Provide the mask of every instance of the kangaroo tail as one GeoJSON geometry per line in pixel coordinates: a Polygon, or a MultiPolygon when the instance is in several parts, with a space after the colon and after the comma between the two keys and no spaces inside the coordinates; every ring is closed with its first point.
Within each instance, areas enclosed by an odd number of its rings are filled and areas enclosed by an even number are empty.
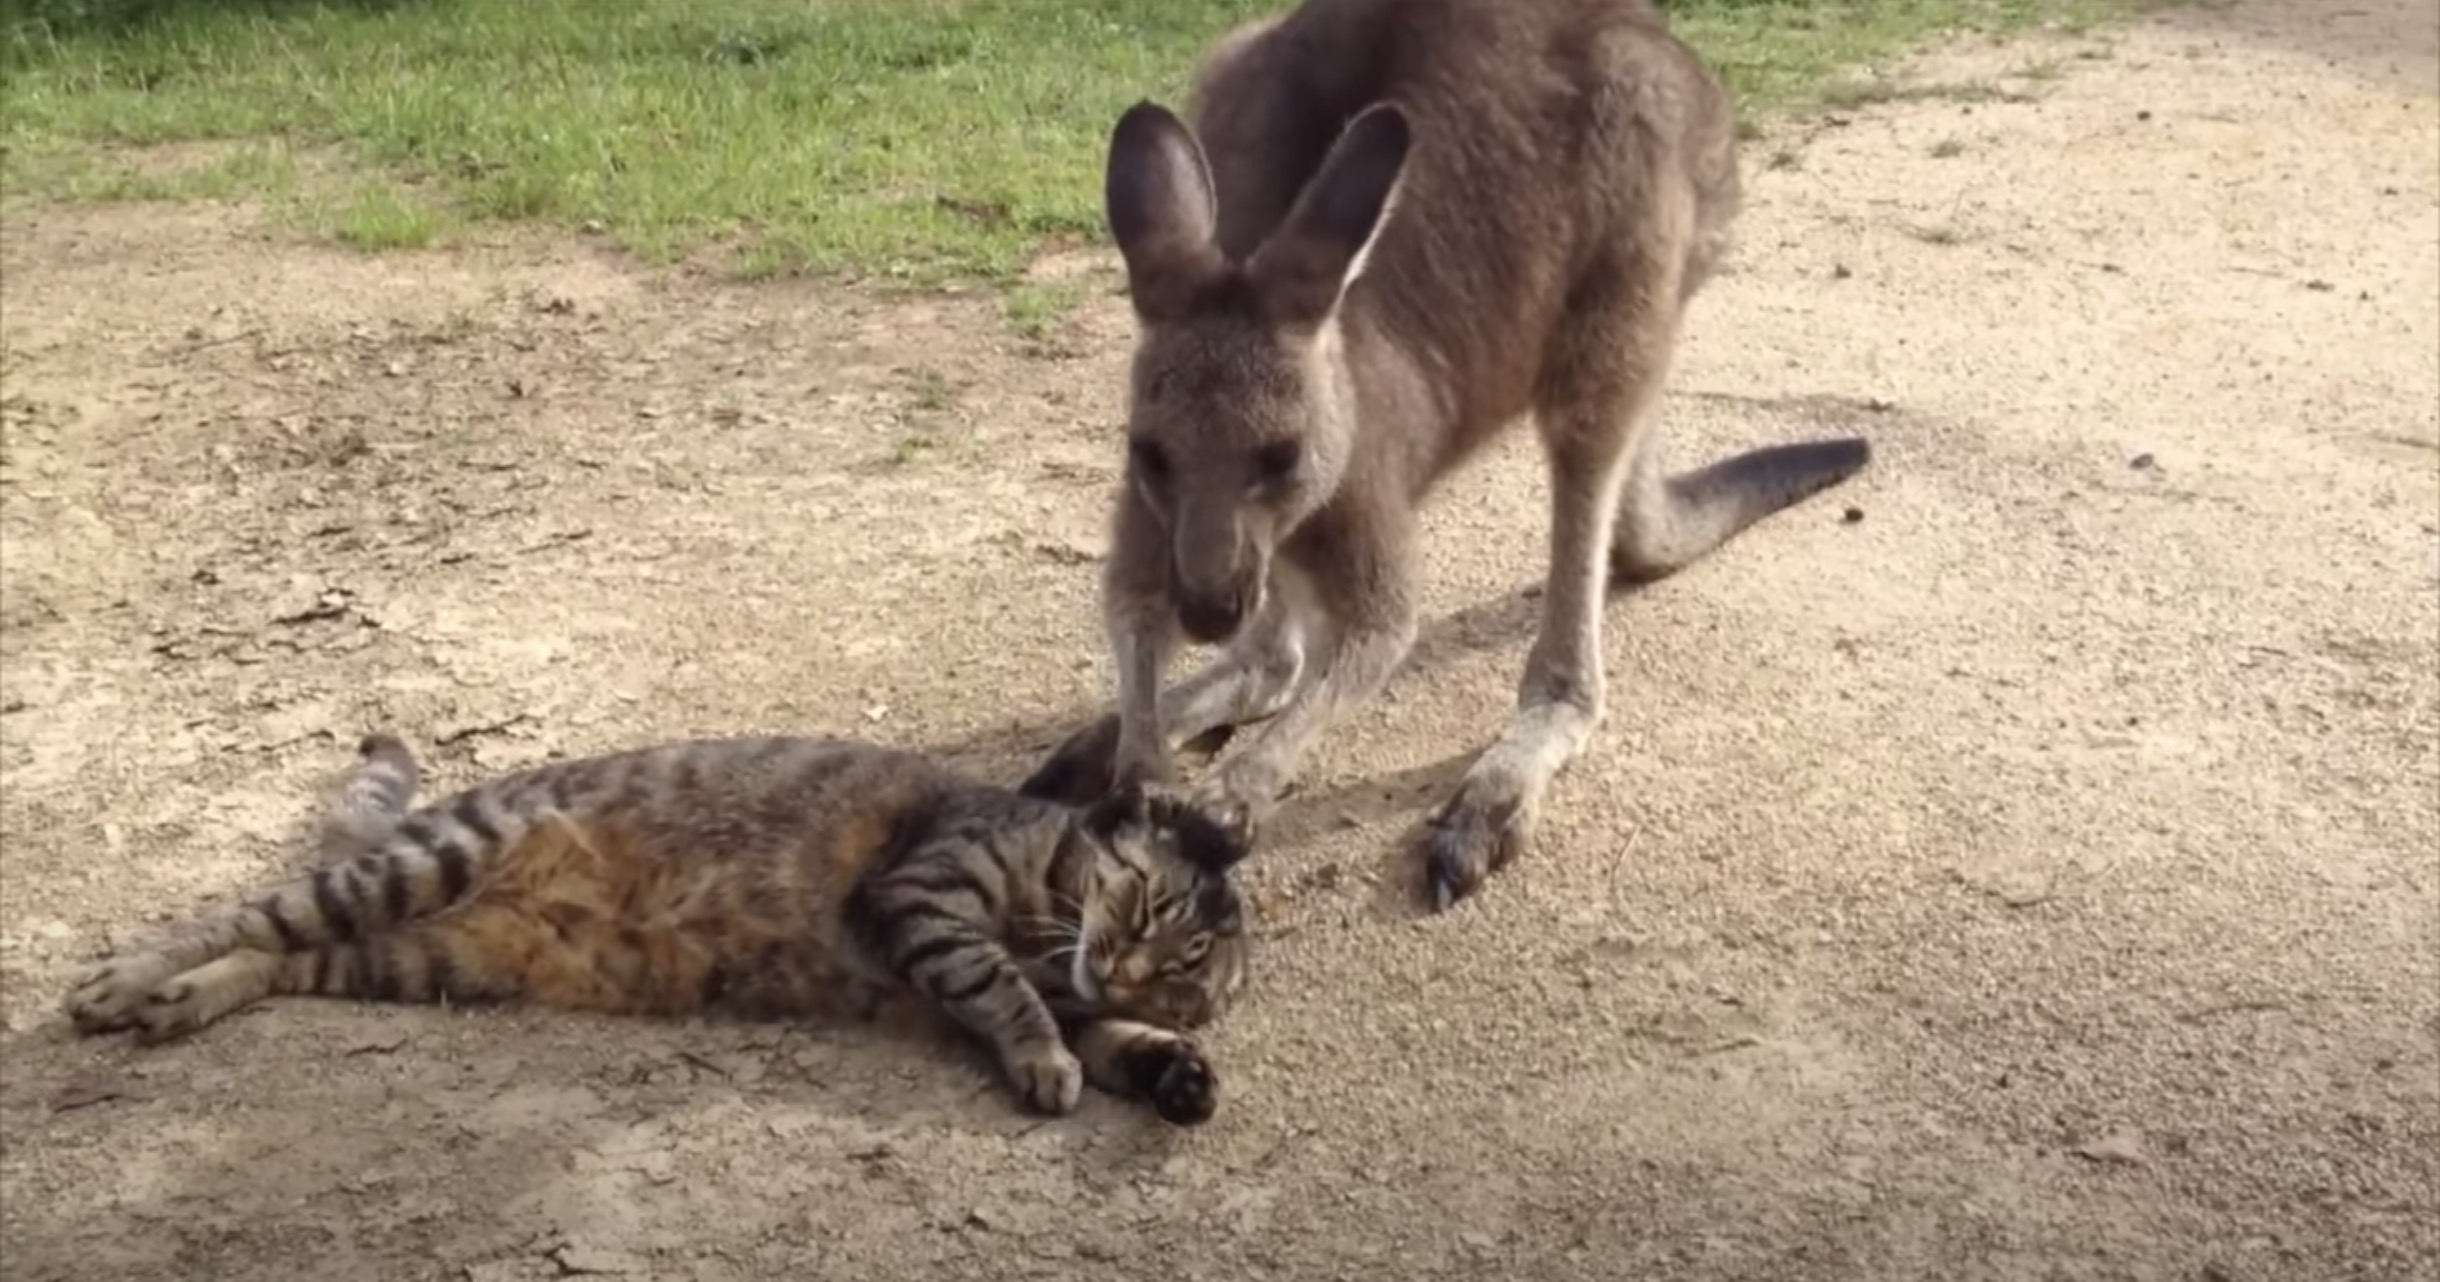
{"type": "Polygon", "coordinates": [[[1681,570],[1757,522],[1849,479],[1871,462],[1871,446],[1864,438],[1835,438],[1766,447],[1731,456],[1692,471],[1673,475],[1662,473],[1649,446],[1635,462],[1622,503],[1612,558],[1612,578],[1623,583],[1648,583],[1681,570]]]}

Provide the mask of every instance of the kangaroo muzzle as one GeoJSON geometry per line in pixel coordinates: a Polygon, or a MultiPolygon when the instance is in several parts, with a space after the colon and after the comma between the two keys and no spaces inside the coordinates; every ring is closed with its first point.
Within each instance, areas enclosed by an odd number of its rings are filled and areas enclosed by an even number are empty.
{"type": "Polygon", "coordinates": [[[1178,625],[1195,643],[1214,644],[1229,640],[1260,606],[1267,559],[1245,530],[1241,511],[1226,503],[1190,503],[1185,505],[1173,529],[1171,550],[1173,591],[1178,625]]]}
{"type": "Polygon", "coordinates": [[[1245,589],[1232,589],[1213,592],[1180,592],[1177,603],[1177,616],[1180,627],[1195,641],[1204,644],[1215,644],[1233,637],[1255,605],[1255,592],[1245,589]]]}

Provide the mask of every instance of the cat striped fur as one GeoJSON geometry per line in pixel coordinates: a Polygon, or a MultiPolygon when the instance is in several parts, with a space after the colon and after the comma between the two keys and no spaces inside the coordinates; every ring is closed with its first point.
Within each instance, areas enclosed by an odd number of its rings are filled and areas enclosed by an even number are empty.
{"type": "Polygon", "coordinates": [[[249,900],[182,921],[160,940],[103,961],[77,980],[62,1005],[83,1034],[130,1030],[146,1044],[183,1036],[270,995],[317,995],[394,1002],[513,1002],[615,1014],[682,1015],[720,1010],[764,1019],[862,1010],[893,993],[923,998],[992,1050],[1009,1083],[1030,1107],[1057,1115],[1074,1109],[1085,1084],[1150,1103],[1169,1122],[1199,1124],[1217,1107],[1217,1075],[1188,1033],[1221,1015],[1245,978],[1250,945],[1232,867],[1245,853],[1221,827],[1161,789],[1126,789],[1084,809],[1042,801],[973,780],[913,753],[842,739],[772,737],[694,740],[557,763],[484,782],[410,812],[420,771],[403,741],[382,733],[365,738],[324,819],[320,858],[308,872],[249,900]]]}

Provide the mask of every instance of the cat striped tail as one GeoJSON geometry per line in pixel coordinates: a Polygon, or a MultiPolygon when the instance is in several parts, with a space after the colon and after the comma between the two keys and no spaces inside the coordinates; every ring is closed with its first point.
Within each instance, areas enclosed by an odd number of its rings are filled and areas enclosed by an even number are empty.
{"type": "Polygon", "coordinates": [[[391,836],[405,816],[421,780],[420,766],[407,744],[393,733],[375,732],[359,743],[358,760],[340,779],[324,810],[316,844],[317,862],[335,862],[375,850],[391,836]]]}

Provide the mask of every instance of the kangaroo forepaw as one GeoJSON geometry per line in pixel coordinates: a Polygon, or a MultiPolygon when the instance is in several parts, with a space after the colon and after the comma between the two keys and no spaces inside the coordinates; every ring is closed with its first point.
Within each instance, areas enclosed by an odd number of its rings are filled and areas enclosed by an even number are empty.
{"type": "Polygon", "coordinates": [[[1486,804],[1462,790],[1429,819],[1415,846],[1423,869],[1426,892],[1433,912],[1445,911],[1478,890],[1489,876],[1515,859],[1530,843],[1532,810],[1518,803],[1486,804]]]}
{"type": "Polygon", "coordinates": [[[1269,807],[1258,800],[1236,789],[1226,777],[1205,779],[1192,789],[1178,796],[1177,804],[1200,815],[1240,857],[1253,849],[1269,807]]]}

